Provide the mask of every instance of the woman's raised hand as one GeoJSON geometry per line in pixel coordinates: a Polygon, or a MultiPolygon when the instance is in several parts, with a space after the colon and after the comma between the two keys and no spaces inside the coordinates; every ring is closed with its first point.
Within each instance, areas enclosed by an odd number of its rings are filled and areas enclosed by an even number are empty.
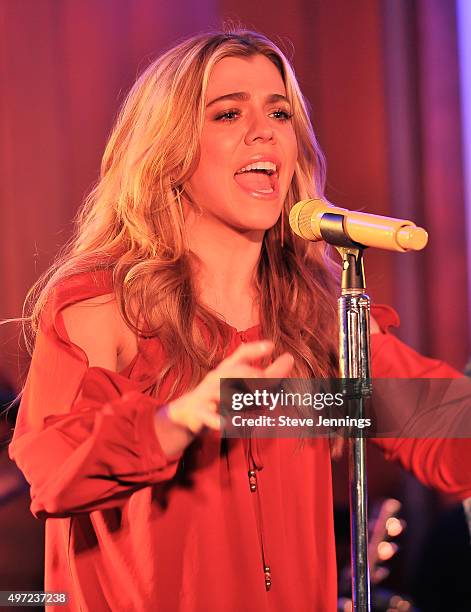
{"type": "Polygon", "coordinates": [[[285,352],[265,368],[256,367],[253,363],[271,354],[274,349],[274,344],[269,341],[258,341],[241,345],[234,353],[222,361],[214,370],[210,371],[195,389],[170,402],[168,408],[168,417],[175,423],[185,427],[197,435],[205,426],[216,430],[220,429],[220,417],[217,412],[220,400],[220,378],[282,378],[287,376],[293,366],[294,360],[291,354],[285,352]]]}

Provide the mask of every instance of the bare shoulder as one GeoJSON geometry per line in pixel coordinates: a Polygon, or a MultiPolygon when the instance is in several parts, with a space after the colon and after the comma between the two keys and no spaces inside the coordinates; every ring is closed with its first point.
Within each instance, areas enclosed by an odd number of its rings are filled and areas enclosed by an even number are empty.
{"type": "Polygon", "coordinates": [[[119,311],[114,294],[106,294],[81,301],[66,307],[62,312],[65,326],[70,340],[85,351],[89,361],[89,365],[103,367],[113,371],[119,371],[129,362],[137,351],[137,340],[135,336],[125,323],[119,311]]]}

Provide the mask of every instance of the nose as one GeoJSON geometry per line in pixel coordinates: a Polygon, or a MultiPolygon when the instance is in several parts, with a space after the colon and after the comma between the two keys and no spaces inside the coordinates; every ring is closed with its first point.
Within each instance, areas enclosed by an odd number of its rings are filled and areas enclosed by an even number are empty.
{"type": "Polygon", "coordinates": [[[253,117],[248,127],[245,137],[245,144],[250,145],[259,142],[263,142],[263,143],[276,140],[273,128],[270,122],[270,119],[262,114],[258,114],[253,117]]]}

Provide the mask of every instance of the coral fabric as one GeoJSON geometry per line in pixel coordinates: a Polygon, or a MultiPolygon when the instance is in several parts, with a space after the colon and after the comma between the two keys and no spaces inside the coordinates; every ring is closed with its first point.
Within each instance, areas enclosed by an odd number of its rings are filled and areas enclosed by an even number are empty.
{"type": "MultiPolygon", "coordinates": [[[[221,441],[214,431],[197,438],[180,457],[166,458],[154,432],[153,419],[162,402],[149,396],[153,375],[165,356],[157,339],[140,340],[139,353],[123,372],[117,373],[88,365],[85,353],[69,341],[60,311],[69,304],[113,291],[109,272],[75,276],[55,291],[43,316],[10,453],[31,485],[31,510],[36,517],[46,519],[46,590],[69,592],[69,604],[56,610],[79,612],[123,611],[130,612],[239,612],[336,611],[336,574],[330,454],[327,440],[270,439],[221,441]],[[250,492],[247,469],[257,470],[257,492],[250,492]],[[264,564],[270,565],[272,580],[270,592],[265,589],[264,564]]],[[[471,456],[468,440],[378,440],[389,458],[398,459],[424,482],[463,498],[471,495],[471,472],[463,458],[471,456]]],[[[373,373],[377,377],[458,376],[456,372],[444,364],[418,355],[387,332],[389,326],[398,324],[397,315],[385,306],[372,311],[384,333],[372,336],[373,373]]],[[[241,333],[231,327],[230,353],[243,342],[259,338],[258,326],[241,333]]]]}

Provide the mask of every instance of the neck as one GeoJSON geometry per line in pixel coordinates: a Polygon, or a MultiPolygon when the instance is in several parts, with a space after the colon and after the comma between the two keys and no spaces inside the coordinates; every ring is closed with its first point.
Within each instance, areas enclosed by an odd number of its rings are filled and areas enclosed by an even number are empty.
{"type": "Polygon", "coordinates": [[[204,213],[200,217],[191,212],[185,217],[190,251],[196,255],[199,261],[195,266],[195,276],[199,299],[207,306],[225,318],[228,323],[239,329],[258,323],[258,311],[256,307],[255,277],[264,234],[263,230],[238,231],[221,223],[218,219],[204,213]]]}

